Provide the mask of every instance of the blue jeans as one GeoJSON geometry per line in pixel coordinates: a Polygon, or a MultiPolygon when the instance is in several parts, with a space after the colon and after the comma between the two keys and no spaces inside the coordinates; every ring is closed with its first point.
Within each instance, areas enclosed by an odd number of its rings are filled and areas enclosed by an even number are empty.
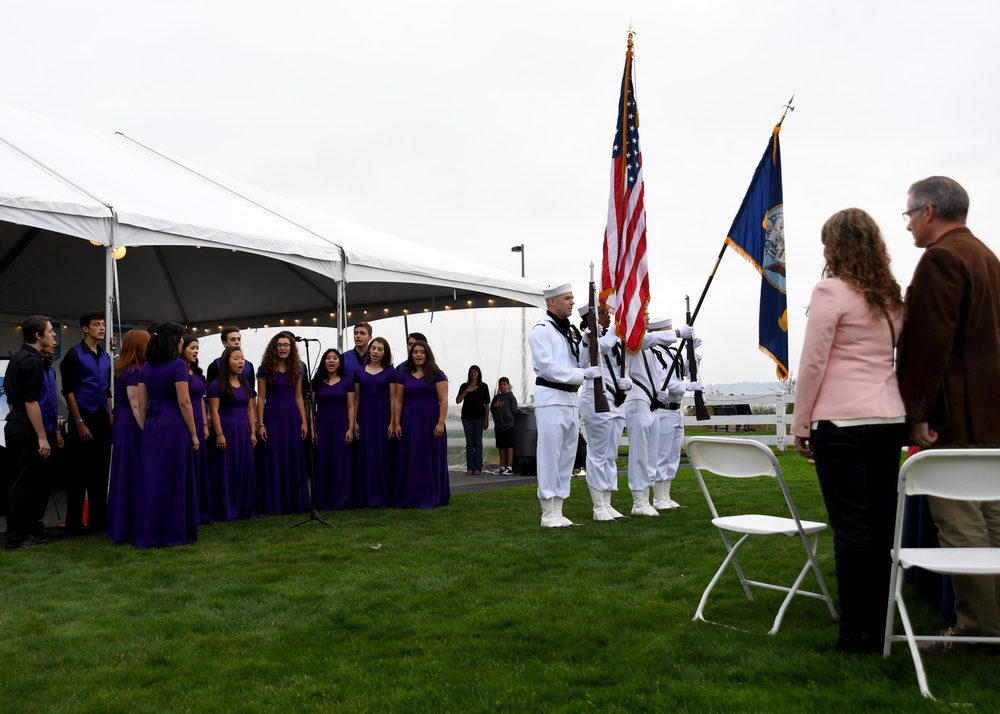
{"type": "Polygon", "coordinates": [[[483,467],[483,444],[482,440],[484,419],[480,418],[468,419],[470,418],[462,418],[462,422],[466,438],[467,470],[472,471],[482,471],[483,467]]]}

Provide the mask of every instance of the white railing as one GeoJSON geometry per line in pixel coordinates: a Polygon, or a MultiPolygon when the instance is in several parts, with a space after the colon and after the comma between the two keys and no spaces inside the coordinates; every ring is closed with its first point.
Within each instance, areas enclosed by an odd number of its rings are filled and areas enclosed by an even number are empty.
{"type": "MultiPolygon", "coordinates": [[[[749,405],[752,411],[754,407],[773,407],[773,413],[763,414],[713,416],[710,420],[698,421],[694,415],[684,417],[684,427],[714,428],[726,431],[731,436],[753,440],[769,446],[775,446],[779,452],[785,451],[786,444],[790,445],[792,438],[787,431],[791,415],[786,414],[786,404],[794,404],[795,394],[769,394],[765,395],[744,395],[708,396],[704,399],[708,407],[722,407],[738,405],[749,405]],[[760,426],[776,430],[774,435],[757,434],[753,431],[741,430],[747,427],[760,426]]],[[[694,405],[693,397],[686,396],[683,403],[685,412],[694,405]]]]}

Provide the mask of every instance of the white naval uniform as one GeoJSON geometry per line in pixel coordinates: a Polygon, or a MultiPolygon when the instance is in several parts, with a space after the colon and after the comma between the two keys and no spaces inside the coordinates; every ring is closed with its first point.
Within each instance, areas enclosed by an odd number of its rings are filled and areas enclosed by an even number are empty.
{"type": "MultiPolygon", "coordinates": [[[[679,465],[681,447],[684,433],[682,409],[672,410],[665,407],[657,411],[659,431],[658,453],[656,473],[654,481],[669,481],[674,479],[679,465]]],[[[686,360],[680,359],[677,370],[671,375],[667,389],[670,403],[682,403],[685,392],[685,382],[678,372],[686,370],[686,360]]],[[[653,351],[657,351],[666,363],[668,372],[674,356],[674,351],[654,346],[653,351]]]]}
{"type": "MultiPolygon", "coordinates": [[[[584,424],[588,447],[587,451],[586,478],[590,487],[602,492],[618,490],[618,474],[617,465],[618,447],[625,425],[624,406],[614,406],[615,382],[610,372],[618,379],[621,367],[613,349],[618,340],[614,332],[609,329],[599,340],[601,356],[600,360],[610,412],[596,413],[594,409],[594,385],[597,380],[586,380],[580,392],[579,410],[584,424]]],[[[585,367],[590,366],[590,358],[586,336],[580,352],[580,366],[585,367]]]]}
{"type": "MultiPolygon", "coordinates": [[[[534,401],[537,432],[536,460],[537,464],[538,496],[540,500],[555,498],[568,499],[579,434],[578,395],[576,391],[566,391],[535,384],[534,401]]],[[[550,315],[545,314],[529,332],[528,341],[531,352],[533,369],[537,376],[554,383],[579,386],[584,383],[584,370],[578,366],[578,357],[574,354],[569,340],[561,333],[550,315]]]]}
{"type": "Polygon", "coordinates": [[[627,394],[624,409],[629,438],[628,477],[630,490],[634,492],[650,488],[655,478],[659,441],[658,415],[650,409],[651,399],[659,390],[666,376],[655,357],[649,354],[649,348],[654,344],[670,343],[676,339],[674,331],[661,331],[646,334],[639,353],[626,355],[626,369],[634,385],[627,394]]]}

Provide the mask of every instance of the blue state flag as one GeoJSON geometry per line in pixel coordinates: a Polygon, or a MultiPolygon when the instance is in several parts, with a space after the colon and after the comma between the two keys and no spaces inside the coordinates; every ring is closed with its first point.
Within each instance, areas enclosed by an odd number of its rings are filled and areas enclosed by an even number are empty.
{"type": "Polygon", "coordinates": [[[776,364],[778,378],[784,382],[788,377],[788,328],[782,182],[779,140],[780,124],[775,126],[766,150],[756,170],[746,195],[727,236],[726,243],[750,262],[762,276],[759,313],[759,344],[762,351],[773,359],[776,364]]]}

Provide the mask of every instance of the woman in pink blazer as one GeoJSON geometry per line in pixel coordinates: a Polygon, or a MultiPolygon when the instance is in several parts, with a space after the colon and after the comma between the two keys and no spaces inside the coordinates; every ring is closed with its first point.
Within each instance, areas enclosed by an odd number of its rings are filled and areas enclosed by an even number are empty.
{"type": "Polygon", "coordinates": [[[833,533],[841,628],[836,649],[847,652],[876,652],[882,650],[901,445],[905,439],[905,413],[894,370],[894,351],[902,323],[902,293],[890,270],[890,259],[878,226],[866,212],[852,207],[829,217],[821,232],[825,260],[824,279],[813,288],[799,370],[792,428],[797,452],[814,461],[833,533]]]}

